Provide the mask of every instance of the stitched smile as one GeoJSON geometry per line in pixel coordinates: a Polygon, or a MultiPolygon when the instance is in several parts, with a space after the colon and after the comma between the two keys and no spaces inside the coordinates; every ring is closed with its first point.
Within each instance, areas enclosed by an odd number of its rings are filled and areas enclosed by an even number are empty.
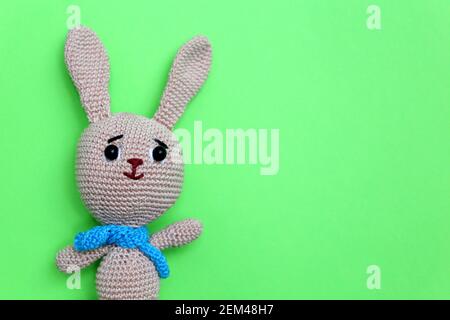
{"type": "Polygon", "coordinates": [[[136,175],[136,171],[134,169],[131,173],[129,172],[123,172],[124,175],[129,178],[134,180],[138,180],[144,177],[144,173],[142,173],[138,175],[136,175]]]}
{"type": "Polygon", "coordinates": [[[136,171],[139,166],[143,164],[143,160],[139,158],[132,158],[127,160],[128,163],[131,164],[131,172],[123,172],[124,175],[129,178],[133,180],[138,180],[142,178],[143,178],[144,174],[142,173],[138,175],[136,175],[136,171]]]}

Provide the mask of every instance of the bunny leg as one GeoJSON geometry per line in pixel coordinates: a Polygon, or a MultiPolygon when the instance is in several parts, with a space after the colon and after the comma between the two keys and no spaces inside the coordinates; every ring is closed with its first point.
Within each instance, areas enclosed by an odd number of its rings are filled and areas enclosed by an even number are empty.
{"type": "Polygon", "coordinates": [[[58,252],[56,259],[56,264],[59,270],[66,273],[74,272],[74,268],[83,268],[91,264],[105,255],[108,251],[110,249],[108,245],[94,250],[86,251],[81,252],[74,249],[73,246],[69,246],[58,252]]]}
{"type": "Polygon", "coordinates": [[[188,219],[178,222],[177,222],[158,232],[153,235],[150,240],[150,243],[157,248],[161,250],[171,247],[176,247],[187,244],[198,238],[202,231],[202,224],[198,220],[192,219],[188,219]]]}

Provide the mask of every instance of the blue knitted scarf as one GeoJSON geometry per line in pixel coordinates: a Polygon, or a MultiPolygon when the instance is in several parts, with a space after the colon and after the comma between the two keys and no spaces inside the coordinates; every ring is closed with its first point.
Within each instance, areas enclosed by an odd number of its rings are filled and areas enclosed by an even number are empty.
{"type": "Polygon", "coordinates": [[[118,225],[106,225],[104,226],[97,226],[85,232],[81,232],[76,235],[74,243],[74,248],[78,251],[84,251],[96,249],[106,245],[116,245],[123,248],[135,249],[139,249],[147,258],[153,262],[160,278],[167,278],[169,275],[169,269],[166,259],[160,250],[150,244],[148,231],[145,226],[139,227],[134,227],[118,225]]]}

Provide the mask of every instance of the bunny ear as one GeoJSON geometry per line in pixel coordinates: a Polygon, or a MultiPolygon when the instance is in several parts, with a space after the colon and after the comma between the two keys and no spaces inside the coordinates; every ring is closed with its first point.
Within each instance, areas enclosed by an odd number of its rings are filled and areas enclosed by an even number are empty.
{"type": "Polygon", "coordinates": [[[65,49],[65,58],[66,64],[72,79],[80,95],[81,102],[91,123],[110,116],[110,98],[108,90],[110,71],[108,57],[105,49],[96,34],[88,28],[84,27],[79,27],[69,31],[66,42],[65,49]]]}
{"type": "Polygon", "coordinates": [[[210,68],[211,60],[211,47],[207,38],[202,36],[194,38],[187,43],[179,50],[172,66],[167,85],[161,100],[159,108],[153,119],[168,127],[166,128],[172,129],[175,124],[182,114],[187,104],[196,94],[206,79],[210,68]]]}

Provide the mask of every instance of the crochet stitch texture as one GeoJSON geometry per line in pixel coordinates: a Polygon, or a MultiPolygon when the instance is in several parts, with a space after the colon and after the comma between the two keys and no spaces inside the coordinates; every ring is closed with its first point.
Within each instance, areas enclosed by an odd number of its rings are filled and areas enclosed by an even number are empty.
{"type": "Polygon", "coordinates": [[[75,238],[74,245],[75,250],[82,251],[97,249],[105,245],[116,245],[123,248],[132,249],[138,249],[148,258],[153,262],[160,277],[161,278],[167,278],[169,275],[169,268],[166,259],[160,250],[159,250],[148,242],[149,238],[147,230],[145,227],[141,227],[135,228],[127,226],[109,225],[105,226],[98,226],[91,229],[89,231],[78,233],[75,238]]]}
{"type": "Polygon", "coordinates": [[[208,40],[202,36],[196,37],[184,44],[175,57],[159,107],[153,118],[126,113],[111,114],[109,89],[110,67],[106,51],[96,34],[86,27],[71,29],[67,37],[65,49],[65,61],[71,77],[80,95],[80,99],[90,124],[83,133],[78,143],[76,165],[76,179],[82,200],[89,211],[103,226],[99,226],[77,236],[73,246],[66,247],[57,254],[56,263],[59,270],[69,273],[78,268],[83,268],[100,259],[102,259],[96,275],[96,286],[99,299],[158,299],[160,279],[168,276],[169,270],[161,250],[187,244],[198,238],[202,230],[201,222],[193,219],[179,221],[149,236],[145,226],[166,212],[175,202],[179,196],[184,177],[181,147],[172,129],[183,113],[188,103],[200,89],[208,74],[211,62],[211,47],[208,40]],[[153,158],[153,154],[165,156],[153,158]]]}

